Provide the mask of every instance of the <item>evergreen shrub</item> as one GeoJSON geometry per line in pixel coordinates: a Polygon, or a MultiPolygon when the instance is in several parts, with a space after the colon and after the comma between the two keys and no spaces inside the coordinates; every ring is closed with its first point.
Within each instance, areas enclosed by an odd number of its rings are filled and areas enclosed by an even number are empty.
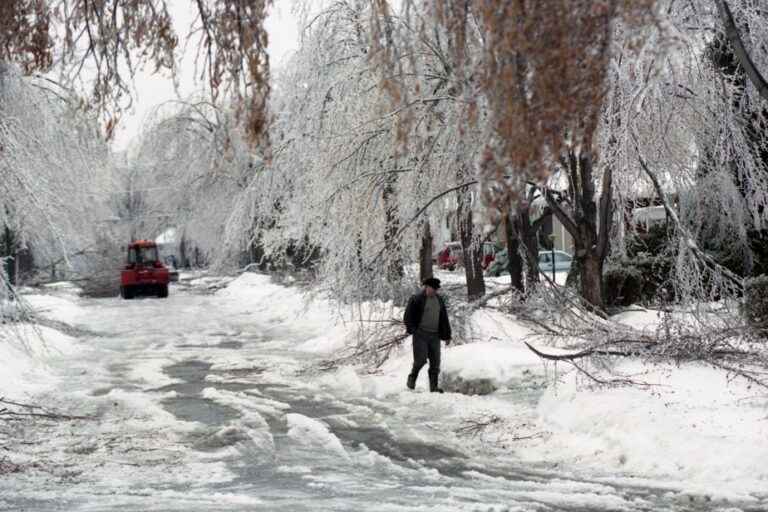
{"type": "Polygon", "coordinates": [[[606,304],[610,306],[628,306],[638,302],[642,299],[642,295],[644,284],[644,279],[639,269],[631,265],[622,265],[609,268],[604,276],[605,296],[606,304]]]}

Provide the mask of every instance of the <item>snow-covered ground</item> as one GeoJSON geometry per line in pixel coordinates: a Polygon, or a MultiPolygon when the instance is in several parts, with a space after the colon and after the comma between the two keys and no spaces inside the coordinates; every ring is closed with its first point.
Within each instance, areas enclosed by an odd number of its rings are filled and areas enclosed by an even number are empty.
{"type": "MultiPolygon", "coordinates": [[[[0,422],[0,459],[14,464],[18,471],[0,476],[0,510],[523,510],[768,510],[768,396],[703,366],[643,368],[629,361],[620,369],[654,385],[650,388],[591,388],[584,378],[562,366],[543,365],[525,346],[526,327],[492,309],[474,313],[472,338],[480,341],[443,350],[443,369],[451,379],[488,379],[497,391],[483,396],[426,393],[426,368],[414,393],[403,387],[410,364],[410,345],[406,342],[377,372],[346,365],[324,373],[313,368],[351,343],[356,324],[338,321],[346,315],[320,296],[307,305],[299,288],[276,285],[266,276],[247,273],[216,292],[216,278],[195,279],[188,292],[176,287],[168,300],[79,299],[71,288],[26,290],[25,299],[44,316],[75,326],[86,334],[74,338],[49,328],[21,326],[27,346],[0,341],[0,398],[44,405],[62,413],[92,416],[91,420],[68,422],[0,422]]],[[[635,324],[654,321],[653,313],[629,313],[621,320],[635,324]]]]}

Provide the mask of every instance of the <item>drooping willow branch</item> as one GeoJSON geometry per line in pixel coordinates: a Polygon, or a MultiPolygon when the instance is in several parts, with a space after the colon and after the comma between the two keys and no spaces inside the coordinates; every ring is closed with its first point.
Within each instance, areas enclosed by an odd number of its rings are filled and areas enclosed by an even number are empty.
{"type": "Polygon", "coordinates": [[[718,263],[710,256],[700,249],[693,236],[682,224],[677,214],[670,204],[655,173],[651,171],[641,154],[636,134],[632,132],[632,136],[640,166],[652,182],[659,198],[667,214],[668,218],[672,220],[688,248],[694,255],[708,267],[718,271],[736,286],[739,290],[743,290],[744,284],[742,278],[718,263]]]}
{"type": "Polygon", "coordinates": [[[722,21],[724,25],[726,35],[740,64],[762,98],[768,102],[768,81],[765,79],[757,68],[749,53],[745,47],[733,17],[732,11],[725,0],[715,0],[722,21]]]}
{"type": "MultiPolygon", "coordinates": [[[[423,215],[431,205],[441,198],[458,191],[478,183],[478,180],[472,180],[446,190],[434,196],[413,215],[409,220],[404,223],[396,233],[392,236],[391,241],[398,241],[411,225],[423,215]]],[[[365,267],[371,269],[378,259],[384,254],[388,247],[384,246],[365,267]]]]}

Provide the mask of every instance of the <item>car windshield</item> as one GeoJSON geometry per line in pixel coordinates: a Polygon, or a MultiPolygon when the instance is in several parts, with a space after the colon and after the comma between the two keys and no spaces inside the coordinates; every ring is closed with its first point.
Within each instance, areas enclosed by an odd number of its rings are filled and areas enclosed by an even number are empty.
{"type": "Polygon", "coordinates": [[[138,264],[150,262],[154,262],[158,260],[158,253],[156,247],[131,247],[129,251],[128,258],[128,263],[138,263],[138,264]]]}

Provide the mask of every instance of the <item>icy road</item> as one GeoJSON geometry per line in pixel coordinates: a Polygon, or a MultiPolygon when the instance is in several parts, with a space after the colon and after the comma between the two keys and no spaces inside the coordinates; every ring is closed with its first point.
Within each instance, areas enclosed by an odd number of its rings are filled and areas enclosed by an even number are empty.
{"type": "Polygon", "coordinates": [[[29,511],[246,511],[545,511],[766,510],[766,503],[716,503],[657,485],[628,484],[549,465],[516,462],[513,446],[502,450],[477,450],[456,436],[449,418],[455,412],[458,396],[401,391],[387,396],[373,396],[323,385],[323,375],[306,371],[319,357],[295,348],[304,340],[300,318],[282,316],[273,305],[176,289],[168,300],[81,300],[82,312],[71,320],[82,330],[79,351],[55,358],[51,366],[59,384],[34,399],[54,404],[60,410],[94,417],[87,421],[3,425],[6,444],[12,438],[16,462],[25,463],[26,470],[0,476],[0,510],[29,511]]]}

